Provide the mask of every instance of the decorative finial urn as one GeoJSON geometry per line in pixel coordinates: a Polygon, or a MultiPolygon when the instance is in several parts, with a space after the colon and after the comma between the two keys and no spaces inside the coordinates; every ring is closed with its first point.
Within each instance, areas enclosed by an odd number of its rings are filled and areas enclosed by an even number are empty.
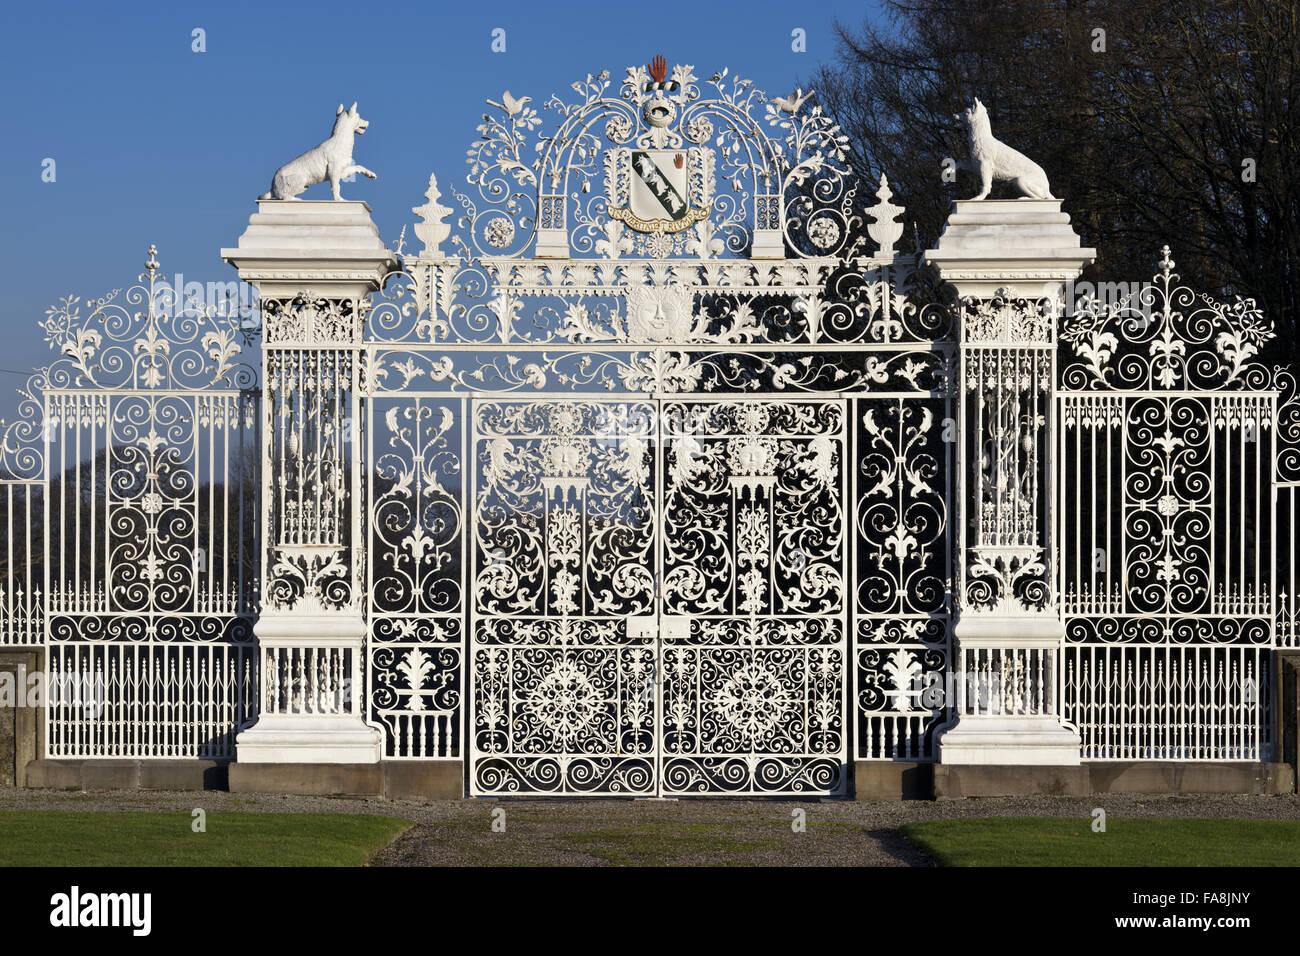
{"type": "Polygon", "coordinates": [[[895,218],[904,212],[904,208],[891,202],[893,194],[886,177],[882,172],[879,188],[875,194],[881,202],[865,211],[874,221],[867,226],[869,235],[880,246],[876,255],[880,258],[888,258],[895,255],[894,245],[901,237],[905,226],[895,218]]]}
{"type": "Polygon", "coordinates": [[[441,194],[436,182],[436,175],[431,173],[425,195],[428,202],[412,208],[412,212],[421,217],[422,221],[415,224],[414,228],[417,236],[423,242],[424,247],[420,254],[422,258],[437,258],[443,256],[439,245],[449,237],[451,228],[444,220],[453,213],[453,209],[439,203],[441,194]]]}

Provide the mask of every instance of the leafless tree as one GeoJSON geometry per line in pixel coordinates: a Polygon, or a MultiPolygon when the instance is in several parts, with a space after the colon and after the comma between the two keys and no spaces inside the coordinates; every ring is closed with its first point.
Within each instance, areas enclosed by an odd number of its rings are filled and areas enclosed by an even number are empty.
{"type": "Polygon", "coordinates": [[[1295,359],[1300,248],[1299,144],[1300,8],[1293,0],[1016,0],[994,4],[975,0],[882,0],[881,9],[861,25],[836,23],[840,53],[812,80],[822,102],[850,135],[855,171],[874,180],[884,171],[927,245],[938,237],[951,200],[975,192],[966,174],[944,181],[945,160],[965,158],[964,136],[954,115],[978,95],[991,112],[995,135],[1039,161],[1098,259],[1092,274],[1112,280],[1147,276],[1161,244],[1173,246],[1180,274],[1190,284],[1221,295],[1253,297],[1278,324],[1281,346],[1295,359]]]}

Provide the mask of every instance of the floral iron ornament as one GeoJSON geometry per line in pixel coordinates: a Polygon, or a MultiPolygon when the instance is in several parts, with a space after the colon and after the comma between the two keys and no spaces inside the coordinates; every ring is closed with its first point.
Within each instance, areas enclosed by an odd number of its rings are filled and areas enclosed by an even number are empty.
{"type": "Polygon", "coordinates": [[[1154,279],[1119,297],[1106,300],[1095,294],[1078,295],[1062,325],[1061,340],[1069,345],[1074,360],[1063,369],[1063,384],[1072,389],[1142,388],[1167,391],[1182,389],[1257,389],[1269,386],[1269,368],[1256,360],[1265,344],[1276,336],[1271,320],[1264,316],[1253,299],[1236,298],[1233,303],[1220,302],[1181,284],[1168,246],[1163,246],[1154,279]]]}
{"type": "Polygon", "coordinates": [[[542,107],[557,117],[553,125],[524,97],[506,91],[478,128],[482,139],[468,150],[469,180],[479,196],[457,195],[471,239],[457,240],[468,258],[470,242],[482,256],[517,257],[530,251],[541,258],[587,253],[610,258],[631,255],[659,258],[749,253],[757,258],[815,257],[839,255],[857,220],[846,161],[847,137],[801,89],[786,97],[771,97],[723,69],[702,85],[689,64],[670,67],[661,55],[642,67],[630,67],[616,93],[608,70],[572,85],[579,102],[552,97],[542,107]]]}

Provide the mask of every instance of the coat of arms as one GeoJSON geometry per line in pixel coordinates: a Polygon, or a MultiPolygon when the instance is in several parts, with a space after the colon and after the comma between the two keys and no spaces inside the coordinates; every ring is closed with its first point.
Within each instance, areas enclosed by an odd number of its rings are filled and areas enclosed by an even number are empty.
{"type": "Polygon", "coordinates": [[[611,190],[609,215],[639,232],[679,232],[708,217],[711,211],[710,197],[701,195],[706,161],[712,154],[700,147],[673,149],[614,149],[617,168],[611,190]]]}
{"type": "Polygon", "coordinates": [[[616,148],[609,151],[606,170],[609,215],[634,230],[645,233],[677,233],[710,216],[712,203],[713,151],[703,146],[676,146],[683,138],[671,126],[677,115],[677,105],[671,95],[678,85],[666,79],[666,67],[661,56],[650,65],[651,82],[644,87],[648,96],[643,105],[642,114],[649,129],[633,148],[616,148]]]}

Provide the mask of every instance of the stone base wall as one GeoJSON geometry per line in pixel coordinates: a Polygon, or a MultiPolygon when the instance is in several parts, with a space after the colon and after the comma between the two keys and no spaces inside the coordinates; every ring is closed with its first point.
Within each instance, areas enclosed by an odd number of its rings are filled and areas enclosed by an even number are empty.
{"type": "Polygon", "coordinates": [[[230,764],[229,789],[233,792],[264,792],[321,795],[341,794],[374,796],[389,799],[442,800],[459,799],[464,795],[463,766],[459,761],[386,761],[374,764],[230,764]]]}
{"type": "MultiPolygon", "coordinates": [[[[31,786],[27,779],[27,767],[43,750],[41,713],[38,708],[3,706],[0,710],[0,787],[31,786]]],[[[0,651],[0,672],[10,675],[15,694],[24,692],[28,676],[43,670],[44,649],[32,648],[28,649],[9,649],[0,651]]]]}
{"type": "Polygon", "coordinates": [[[233,792],[262,792],[319,795],[360,795],[396,799],[456,800],[463,796],[462,764],[457,761],[388,761],[375,764],[244,764],[197,760],[33,760],[26,765],[26,787],[61,789],[226,790],[233,792]]]}
{"type": "Polygon", "coordinates": [[[918,793],[918,786],[925,778],[922,773],[925,764],[857,762],[855,766],[856,800],[882,800],[1042,795],[1077,796],[1112,793],[1170,794],[1181,793],[1226,793],[1268,795],[1293,793],[1296,789],[1296,776],[1292,765],[1281,763],[1210,763],[1120,762],[1089,763],[1073,766],[930,765],[929,787],[918,793]]]}
{"type": "MultiPolygon", "coordinates": [[[[1221,763],[1113,762],[1063,766],[962,766],[923,763],[859,761],[854,764],[855,800],[888,800],[1039,795],[1079,796],[1120,792],[1148,794],[1202,793],[1271,795],[1294,793],[1297,778],[1291,765],[1279,763],[1221,763]]],[[[463,765],[457,761],[385,761],[374,764],[245,764],[195,760],[32,760],[23,767],[24,787],[63,789],[218,790],[316,795],[358,795],[400,800],[450,800],[464,797],[463,765]]]]}

